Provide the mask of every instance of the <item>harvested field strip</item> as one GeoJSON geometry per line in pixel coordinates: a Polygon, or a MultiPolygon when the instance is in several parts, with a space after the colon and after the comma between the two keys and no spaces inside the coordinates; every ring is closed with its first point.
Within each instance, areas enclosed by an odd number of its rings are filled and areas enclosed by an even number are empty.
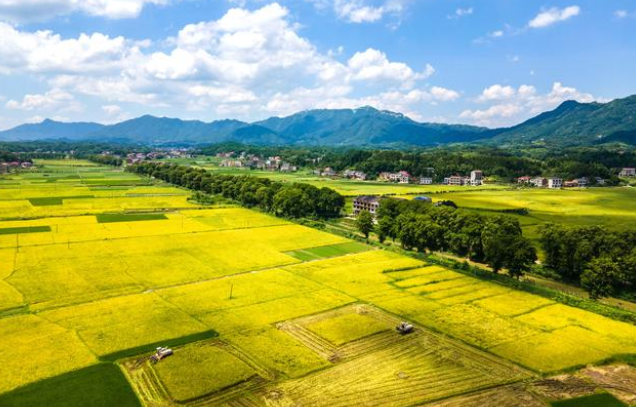
{"type": "Polygon", "coordinates": [[[147,357],[136,360],[131,360],[123,362],[121,366],[129,382],[133,387],[136,393],[140,398],[144,406],[160,406],[169,404],[169,397],[166,390],[162,386],[153,370],[148,365],[147,357]]]}
{"type": "Polygon", "coordinates": [[[280,387],[285,397],[281,400],[268,400],[272,406],[296,404],[301,405],[347,407],[353,405],[404,406],[451,396],[470,390],[487,387],[510,380],[519,380],[520,376],[512,370],[488,363],[486,359],[477,357],[474,366],[462,364],[463,359],[468,359],[474,355],[463,354],[448,356],[444,352],[453,349],[453,346],[438,342],[441,347],[437,347],[425,337],[413,336],[409,340],[353,360],[339,364],[330,369],[315,373],[303,380],[297,380],[281,383],[280,387]]]}
{"type": "Polygon", "coordinates": [[[75,199],[85,199],[96,198],[92,195],[80,195],[76,196],[72,196],[52,197],[30,198],[28,200],[32,206],[45,206],[62,205],[64,202],[64,200],[75,199]]]}
{"type": "Polygon", "coordinates": [[[586,396],[581,397],[574,399],[559,401],[550,404],[554,407],[627,407],[627,405],[623,403],[610,394],[606,393],[598,394],[586,396]]]}
{"type": "Polygon", "coordinates": [[[107,223],[128,222],[143,221],[160,220],[164,220],[168,219],[165,214],[161,213],[132,213],[128,214],[124,213],[117,214],[100,214],[96,215],[97,223],[107,223]]]}
{"type": "Polygon", "coordinates": [[[528,392],[520,385],[511,385],[469,394],[452,398],[439,402],[428,404],[422,407],[482,407],[486,406],[509,407],[545,407],[544,403],[528,392]]]}
{"type": "Polygon", "coordinates": [[[332,358],[336,352],[337,348],[335,345],[324,339],[311,331],[296,323],[284,323],[277,326],[282,331],[286,332],[323,357],[328,360],[332,358]]]}
{"type": "Polygon", "coordinates": [[[51,226],[26,226],[23,227],[0,228],[0,235],[13,234],[35,233],[46,232],[51,232],[51,226]]]}
{"type": "Polygon", "coordinates": [[[299,260],[305,261],[317,260],[341,256],[348,254],[352,254],[370,250],[370,246],[355,242],[347,242],[334,245],[322,246],[286,252],[285,254],[289,255],[299,260]]]}

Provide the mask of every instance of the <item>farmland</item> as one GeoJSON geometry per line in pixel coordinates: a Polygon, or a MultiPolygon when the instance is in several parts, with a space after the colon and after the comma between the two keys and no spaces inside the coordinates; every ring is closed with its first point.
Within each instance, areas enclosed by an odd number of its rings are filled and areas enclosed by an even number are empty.
{"type": "Polygon", "coordinates": [[[366,245],[254,211],[230,205],[203,207],[191,200],[189,191],[83,161],[38,161],[38,171],[0,177],[0,364],[0,405],[87,405],[84,392],[64,400],[60,393],[79,386],[101,396],[106,405],[172,406],[177,404],[217,406],[369,405],[402,406],[427,403],[435,405],[486,405],[479,400],[527,400],[526,406],[546,405],[553,400],[525,388],[526,384],[548,375],[605,362],[626,354],[636,354],[636,326],[621,322],[412,258],[366,245]],[[154,365],[147,358],[156,346],[173,346],[175,354],[154,365]],[[401,337],[393,327],[403,319],[415,324],[415,332],[401,337]],[[50,199],[47,205],[33,205],[32,199],[50,199]]]}

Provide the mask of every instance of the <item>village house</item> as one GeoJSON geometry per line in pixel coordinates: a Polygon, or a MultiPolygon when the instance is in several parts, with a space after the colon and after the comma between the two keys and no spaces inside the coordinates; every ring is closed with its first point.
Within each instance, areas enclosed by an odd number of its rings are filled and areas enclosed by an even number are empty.
{"type": "Polygon", "coordinates": [[[336,171],[334,170],[330,167],[326,167],[321,173],[321,176],[326,177],[333,177],[337,175],[336,171]]]}
{"type": "Polygon", "coordinates": [[[401,183],[409,183],[410,181],[410,177],[411,177],[409,173],[405,171],[400,171],[396,173],[383,172],[379,174],[378,179],[382,181],[387,181],[401,183]]]}
{"type": "Polygon", "coordinates": [[[224,160],[220,163],[220,167],[237,168],[243,167],[243,165],[242,161],[238,160],[224,160]]]}
{"type": "Polygon", "coordinates": [[[628,167],[626,167],[621,170],[619,174],[620,177],[635,177],[636,175],[636,168],[628,167]]]}
{"type": "Polygon", "coordinates": [[[343,177],[350,179],[362,180],[366,180],[367,176],[366,173],[358,171],[352,170],[345,170],[343,173],[343,177]]]}
{"type": "Polygon", "coordinates": [[[419,182],[420,185],[430,185],[433,183],[433,179],[430,177],[420,177],[419,182]]]}
{"type": "Polygon", "coordinates": [[[470,176],[470,185],[473,186],[479,186],[483,184],[483,172],[480,170],[472,170],[470,176]]]}
{"type": "Polygon", "coordinates": [[[520,184],[530,184],[532,177],[528,176],[525,176],[517,178],[517,183],[520,184]]]}
{"type": "Polygon", "coordinates": [[[279,170],[282,172],[295,172],[297,171],[297,167],[290,164],[291,163],[286,162],[282,162],[282,163],[279,170]]]}
{"type": "Polygon", "coordinates": [[[563,187],[563,180],[560,178],[554,178],[554,177],[548,179],[548,188],[554,189],[558,189],[563,187]]]}
{"type": "Polygon", "coordinates": [[[444,184],[447,185],[455,186],[459,186],[463,185],[464,179],[465,178],[459,175],[455,175],[448,177],[444,178],[444,184]]]}
{"type": "Polygon", "coordinates": [[[532,185],[536,187],[544,187],[548,185],[548,181],[546,178],[542,177],[537,177],[533,178],[528,182],[532,185]]]}
{"type": "Polygon", "coordinates": [[[381,197],[375,196],[359,196],[354,199],[353,204],[353,211],[355,217],[362,211],[367,211],[375,216],[380,206],[381,197]]]}

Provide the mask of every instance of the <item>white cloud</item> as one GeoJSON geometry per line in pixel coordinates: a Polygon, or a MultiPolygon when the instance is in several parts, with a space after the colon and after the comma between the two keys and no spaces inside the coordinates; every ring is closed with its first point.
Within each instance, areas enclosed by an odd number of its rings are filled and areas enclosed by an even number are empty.
{"type": "Polygon", "coordinates": [[[399,19],[402,14],[411,0],[317,0],[307,0],[314,4],[318,9],[325,9],[331,7],[338,18],[351,23],[372,23],[380,21],[387,16],[391,16],[399,19]]]}
{"type": "Polygon", "coordinates": [[[437,86],[433,86],[430,91],[430,93],[435,100],[440,101],[453,101],[457,100],[461,95],[456,91],[437,86]]]}
{"type": "Polygon", "coordinates": [[[634,12],[630,12],[626,10],[617,10],[614,12],[614,16],[619,19],[631,18],[635,18],[636,16],[636,11],[634,12]]]}
{"type": "MultiPolygon", "coordinates": [[[[371,48],[344,56],[344,50],[321,53],[310,41],[299,34],[299,25],[293,22],[288,9],[275,2],[254,10],[232,9],[217,20],[186,25],[173,37],[156,42],[164,47],[149,50],[147,41],[132,41],[123,37],[111,37],[98,33],[81,35],[75,38],[65,38],[50,31],[27,32],[0,22],[0,75],[30,75],[60,93],[97,99],[104,115],[111,118],[125,113],[117,110],[121,103],[139,104],[147,107],[183,108],[195,111],[205,111],[210,116],[239,115],[244,119],[258,119],[268,114],[320,106],[354,106],[358,103],[407,111],[414,115],[414,106],[419,103],[436,103],[456,100],[460,95],[455,91],[434,86],[428,90],[423,82],[436,71],[430,64],[416,69],[405,63],[391,60],[384,52],[371,48]],[[397,94],[402,100],[392,99],[397,94]]],[[[13,108],[32,106],[37,111],[36,103],[26,99],[11,102],[13,108]]]]}
{"type": "Polygon", "coordinates": [[[62,39],[60,35],[48,31],[26,32],[20,31],[10,25],[0,22],[0,73],[8,74],[17,71],[21,72],[28,71],[36,73],[93,72],[110,70],[123,67],[124,59],[139,53],[139,46],[121,37],[114,38],[98,33],[90,35],[82,34],[76,39],[62,39]]]}
{"type": "Polygon", "coordinates": [[[555,82],[547,94],[539,94],[533,85],[522,85],[517,88],[496,84],[485,89],[476,100],[481,103],[494,103],[485,109],[464,110],[459,117],[474,124],[486,126],[506,126],[514,124],[545,111],[553,109],[566,100],[575,100],[583,103],[587,103],[597,100],[592,94],[580,92],[576,88],[564,86],[561,82],[555,82]]]}
{"type": "Polygon", "coordinates": [[[104,17],[112,19],[133,18],[138,16],[146,4],[151,4],[162,5],[167,4],[169,0],[0,0],[0,20],[16,22],[41,21],[49,19],[60,15],[64,15],[76,12],[81,12],[90,15],[104,17]]]}
{"type": "Polygon", "coordinates": [[[581,10],[579,6],[574,5],[560,9],[556,7],[545,10],[541,12],[527,24],[531,28],[542,28],[547,27],[559,22],[565,21],[571,18],[579,15],[581,10]]]}
{"type": "Polygon", "coordinates": [[[458,19],[462,17],[468,16],[473,14],[474,9],[471,7],[467,7],[469,8],[457,8],[453,14],[449,14],[447,17],[449,19],[458,19]]]}
{"type": "Polygon", "coordinates": [[[10,100],[6,103],[5,107],[9,109],[30,111],[37,110],[49,110],[55,108],[62,108],[66,109],[76,106],[73,95],[64,91],[58,89],[54,89],[42,94],[27,94],[23,97],[22,101],[10,100]]]}
{"type": "Polygon", "coordinates": [[[383,80],[392,81],[396,81],[405,85],[410,86],[415,81],[427,78],[434,74],[435,70],[431,65],[427,65],[421,72],[416,72],[405,63],[394,62],[390,62],[387,57],[383,52],[370,48],[365,51],[356,53],[349,59],[348,64],[349,71],[353,80],[374,81],[383,80]]]}
{"type": "Polygon", "coordinates": [[[485,89],[479,97],[478,100],[482,102],[490,101],[503,100],[507,100],[512,98],[516,94],[516,90],[510,86],[504,86],[496,84],[485,89]]]}

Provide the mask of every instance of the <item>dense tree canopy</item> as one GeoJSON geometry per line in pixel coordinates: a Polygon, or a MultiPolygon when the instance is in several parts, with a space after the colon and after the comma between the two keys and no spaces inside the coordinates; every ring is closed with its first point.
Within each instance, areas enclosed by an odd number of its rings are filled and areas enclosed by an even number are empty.
{"type": "Polygon", "coordinates": [[[547,224],[540,229],[540,240],[545,256],[545,266],[557,272],[564,280],[579,283],[595,297],[606,296],[616,292],[620,292],[633,295],[636,288],[636,231],[612,231],[602,226],[579,226],[547,224]]]}
{"type": "Polygon", "coordinates": [[[345,204],[345,198],[330,188],[318,188],[314,186],[300,183],[286,184],[272,181],[268,179],[242,175],[240,176],[230,175],[212,174],[204,170],[180,165],[149,162],[143,162],[127,167],[128,171],[147,175],[197,191],[218,195],[234,200],[247,207],[259,207],[280,216],[295,218],[308,217],[327,219],[339,216],[345,204]]]}
{"type": "Polygon", "coordinates": [[[472,260],[486,263],[492,267],[495,272],[505,268],[515,277],[519,277],[533,265],[536,260],[536,252],[529,240],[522,236],[521,228],[517,220],[508,216],[487,216],[462,211],[450,206],[434,206],[430,203],[387,198],[382,200],[378,213],[378,221],[375,229],[381,241],[387,238],[399,239],[403,247],[408,250],[414,249],[421,252],[430,251],[449,251],[472,260]]]}

